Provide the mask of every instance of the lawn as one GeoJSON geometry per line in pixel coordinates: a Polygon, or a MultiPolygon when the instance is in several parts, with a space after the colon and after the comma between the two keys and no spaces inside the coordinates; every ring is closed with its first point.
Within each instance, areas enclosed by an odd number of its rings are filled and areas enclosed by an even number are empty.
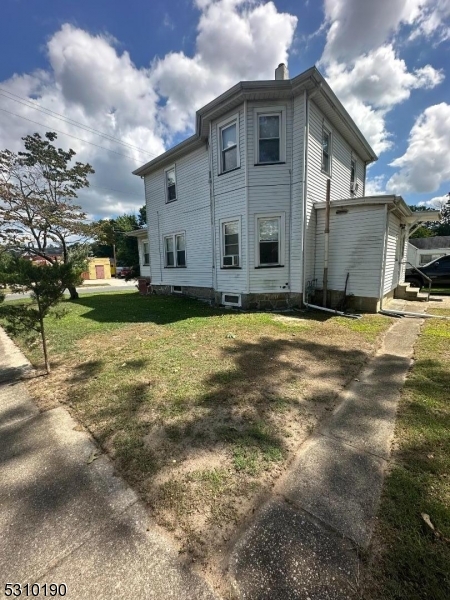
{"type": "MultiPolygon", "coordinates": [[[[396,429],[396,449],[393,458],[391,471],[385,482],[378,524],[374,538],[372,559],[367,576],[364,598],[374,598],[386,600],[448,600],[450,596],[450,320],[427,320],[415,349],[415,362],[403,392],[396,429]],[[422,515],[428,515],[434,530],[427,524],[422,515]]],[[[450,316],[450,309],[432,312],[450,316]]]]}
{"type": "MultiPolygon", "coordinates": [[[[145,499],[158,523],[172,532],[181,552],[200,563],[219,556],[237,529],[268,493],[300,445],[332,406],[340,389],[352,379],[380,342],[380,336],[391,324],[391,318],[369,314],[358,320],[304,312],[286,314],[250,313],[214,309],[200,302],[177,297],[142,297],[129,291],[115,294],[85,295],[76,302],[64,302],[69,312],[62,320],[46,319],[53,372],[49,377],[36,377],[27,384],[43,411],[64,402],[77,420],[93,434],[102,449],[114,459],[116,467],[145,499]]],[[[24,349],[35,365],[41,364],[39,346],[24,349]]]]}

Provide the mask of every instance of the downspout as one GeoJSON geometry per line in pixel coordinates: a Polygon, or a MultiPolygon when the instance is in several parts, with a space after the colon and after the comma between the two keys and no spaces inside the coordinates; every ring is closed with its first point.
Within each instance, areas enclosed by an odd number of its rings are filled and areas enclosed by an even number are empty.
{"type": "Polygon", "coordinates": [[[208,149],[209,171],[210,203],[211,227],[211,240],[212,262],[212,287],[215,293],[217,289],[217,275],[216,262],[215,239],[215,210],[214,187],[213,159],[212,154],[212,124],[210,120],[209,129],[208,149]]]}
{"type": "Polygon", "coordinates": [[[304,132],[303,155],[303,179],[302,202],[303,203],[302,210],[302,230],[302,295],[303,303],[307,302],[306,301],[305,295],[306,291],[306,279],[305,275],[306,271],[305,264],[306,230],[306,216],[307,194],[307,168],[308,150],[309,128],[309,103],[307,90],[304,91],[304,115],[305,121],[304,132]]]}
{"type": "MultiPolygon", "coordinates": [[[[293,157],[293,139],[294,133],[292,129],[291,144],[291,156],[290,179],[290,194],[289,217],[289,231],[288,254],[289,259],[288,272],[288,285],[289,295],[291,292],[291,285],[292,281],[291,276],[292,271],[291,270],[292,257],[291,253],[292,243],[293,227],[292,223],[293,197],[293,170],[294,166],[293,157]]],[[[291,103],[291,117],[294,121],[294,97],[292,94],[291,103]]]]}
{"type": "Polygon", "coordinates": [[[324,235],[324,260],[323,283],[323,300],[322,302],[324,308],[327,304],[328,280],[328,269],[329,247],[330,216],[330,194],[331,182],[329,178],[327,179],[326,194],[325,224],[324,235]]]}
{"type": "Polygon", "coordinates": [[[160,277],[161,285],[163,282],[163,273],[162,266],[161,249],[161,245],[160,224],[160,218],[159,211],[157,211],[157,215],[158,235],[158,245],[159,253],[160,273],[160,277]]]}
{"type": "Polygon", "coordinates": [[[245,166],[244,173],[245,207],[246,221],[245,225],[246,233],[246,293],[250,294],[250,256],[249,252],[250,248],[249,237],[250,226],[249,221],[249,204],[248,171],[248,156],[247,152],[248,144],[247,137],[248,133],[247,128],[247,100],[244,100],[244,154],[245,166]]]}

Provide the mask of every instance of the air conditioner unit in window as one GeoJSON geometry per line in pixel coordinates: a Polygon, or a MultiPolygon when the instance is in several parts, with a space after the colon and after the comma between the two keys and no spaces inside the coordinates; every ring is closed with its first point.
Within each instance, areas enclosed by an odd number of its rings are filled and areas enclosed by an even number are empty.
{"type": "Polygon", "coordinates": [[[350,190],[352,194],[356,194],[358,191],[358,183],[354,182],[351,182],[350,186],[350,190]]]}
{"type": "Polygon", "coordinates": [[[239,255],[225,255],[223,259],[223,266],[239,266],[239,255]]]}

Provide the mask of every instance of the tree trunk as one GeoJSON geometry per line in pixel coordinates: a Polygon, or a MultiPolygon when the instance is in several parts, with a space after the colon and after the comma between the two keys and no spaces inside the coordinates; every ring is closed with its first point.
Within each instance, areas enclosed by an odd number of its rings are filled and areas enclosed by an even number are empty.
{"type": "Polygon", "coordinates": [[[79,298],[79,295],[75,287],[69,287],[68,290],[70,294],[70,298],[71,300],[75,300],[79,298]]]}
{"type": "Polygon", "coordinates": [[[44,321],[39,302],[38,303],[39,316],[40,326],[40,330],[41,334],[43,351],[45,368],[48,375],[51,372],[50,365],[48,358],[48,354],[46,340],[44,325],[44,321]]]}

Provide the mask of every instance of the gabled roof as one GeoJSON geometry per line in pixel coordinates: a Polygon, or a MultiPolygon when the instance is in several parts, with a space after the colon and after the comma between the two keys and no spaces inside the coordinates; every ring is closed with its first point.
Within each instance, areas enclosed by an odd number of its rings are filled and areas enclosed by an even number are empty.
{"type": "Polygon", "coordinates": [[[330,124],[340,131],[364,162],[369,163],[377,160],[377,156],[353,120],[316,67],[312,67],[290,80],[241,81],[196,112],[196,133],[176,146],[135,170],[133,174],[142,176],[182,155],[199,147],[207,140],[209,133],[209,123],[239,105],[245,100],[254,100],[267,101],[279,99],[289,99],[305,91],[309,94],[314,93],[314,101],[325,115],[330,124]]]}
{"type": "Polygon", "coordinates": [[[450,248],[450,236],[433,236],[435,237],[419,238],[415,238],[408,240],[412,245],[419,249],[427,249],[450,248]]]}

